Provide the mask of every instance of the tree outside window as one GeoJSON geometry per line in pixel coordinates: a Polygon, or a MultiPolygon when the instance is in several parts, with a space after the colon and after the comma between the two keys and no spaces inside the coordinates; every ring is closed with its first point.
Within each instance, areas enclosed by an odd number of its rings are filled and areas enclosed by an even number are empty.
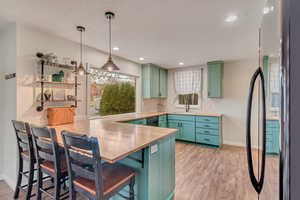
{"type": "Polygon", "coordinates": [[[89,115],[96,116],[102,116],[119,114],[130,113],[135,112],[136,102],[136,81],[135,77],[114,72],[108,72],[93,68],[90,70],[89,81],[89,94],[89,115]]]}

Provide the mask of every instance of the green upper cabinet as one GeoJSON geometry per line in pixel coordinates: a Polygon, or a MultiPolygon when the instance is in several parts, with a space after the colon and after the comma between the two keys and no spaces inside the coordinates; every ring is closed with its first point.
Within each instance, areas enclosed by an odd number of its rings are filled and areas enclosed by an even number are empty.
{"type": "Polygon", "coordinates": [[[166,98],[167,96],[167,89],[168,71],[153,64],[149,63],[150,64],[143,64],[142,67],[142,72],[143,92],[143,97],[146,98],[166,98]]]}
{"type": "Polygon", "coordinates": [[[208,98],[222,98],[223,96],[223,74],[224,62],[222,61],[216,61],[212,62],[208,62],[207,64],[208,70],[208,98]]]}
{"type": "Polygon", "coordinates": [[[264,56],[263,59],[263,69],[265,84],[266,94],[268,94],[267,89],[268,89],[269,75],[268,77],[269,71],[269,56],[264,56]]]}

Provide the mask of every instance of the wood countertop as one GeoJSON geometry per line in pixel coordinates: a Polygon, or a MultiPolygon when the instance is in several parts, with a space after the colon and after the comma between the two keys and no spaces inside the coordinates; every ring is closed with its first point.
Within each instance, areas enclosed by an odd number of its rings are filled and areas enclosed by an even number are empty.
{"type": "Polygon", "coordinates": [[[108,162],[113,163],[118,161],[126,157],[131,154],[140,150],[164,138],[176,133],[178,129],[174,129],[158,127],[120,123],[122,122],[131,120],[140,119],[167,114],[178,114],[206,116],[223,117],[219,114],[208,114],[186,113],[154,112],[156,113],[136,114],[128,114],[121,116],[113,116],[103,117],[99,119],[79,120],[71,124],[62,125],[58,126],[48,126],[51,128],[55,128],[57,133],[58,142],[61,146],[63,144],[60,132],[64,130],[80,134],[84,134],[98,138],[101,156],[102,159],[108,162]]]}
{"type": "Polygon", "coordinates": [[[85,120],[77,121],[72,124],[62,125],[49,127],[56,129],[58,142],[61,145],[63,145],[61,134],[60,134],[62,130],[66,130],[72,132],[80,134],[85,134],[89,136],[97,137],[99,142],[101,158],[109,163],[113,163],[118,161],[126,157],[131,154],[140,150],[164,138],[176,133],[177,129],[164,128],[130,124],[117,122],[111,119],[103,119],[85,120]]]}

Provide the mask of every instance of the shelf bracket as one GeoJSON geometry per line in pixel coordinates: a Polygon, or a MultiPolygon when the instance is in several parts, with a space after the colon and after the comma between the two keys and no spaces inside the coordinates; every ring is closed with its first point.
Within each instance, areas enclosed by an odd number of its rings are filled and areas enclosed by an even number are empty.
{"type": "Polygon", "coordinates": [[[145,153],[145,149],[142,149],[142,154],[141,159],[138,159],[134,157],[130,156],[127,157],[127,158],[136,162],[140,163],[142,168],[144,168],[144,164],[145,160],[144,157],[145,153]]]}

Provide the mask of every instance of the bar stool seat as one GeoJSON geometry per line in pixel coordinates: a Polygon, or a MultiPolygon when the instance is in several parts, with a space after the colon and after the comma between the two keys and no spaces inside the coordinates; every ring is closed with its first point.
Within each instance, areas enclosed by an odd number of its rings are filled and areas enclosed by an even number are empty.
{"type": "MultiPolygon", "coordinates": [[[[54,162],[50,161],[44,161],[40,164],[41,168],[42,168],[52,173],[55,173],[55,166],[54,162]]],[[[68,172],[67,164],[65,159],[61,159],[61,173],[63,174],[67,174],[68,172]]]]}
{"type": "MultiPolygon", "coordinates": [[[[118,187],[122,187],[126,182],[130,181],[131,178],[135,176],[135,173],[133,169],[121,164],[112,164],[107,163],[103,164],[102,172],[103,180],[103,190],[104,196],[105,196],[110,193],[114,190],[118,189],[118,187]]],[[[94,181],[80,177],[79,177],[74,180],[74,184],[79,187],[88,192],[94,195],[96,195],[96,186],[94,181]]]]}

